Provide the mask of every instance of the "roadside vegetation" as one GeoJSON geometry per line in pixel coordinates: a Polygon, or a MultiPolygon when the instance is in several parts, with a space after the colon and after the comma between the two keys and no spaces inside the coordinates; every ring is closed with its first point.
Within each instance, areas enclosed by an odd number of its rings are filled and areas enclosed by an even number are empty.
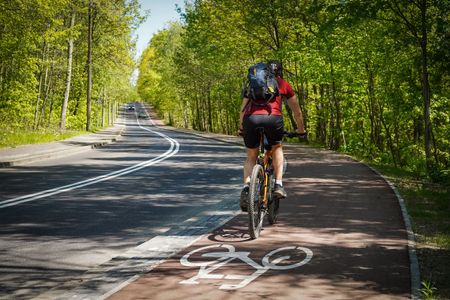
{"type": "Polygon", "coordinates": [[[27,130],[21,131],[14,131],[2,130],[0,133],[0,148],[5,147],[15,147],[20,145],[42,143],[55,141],[62,140],[85,133],[84,131],[71,131],[67,130],[63,131],[43,130],[37,131],[31,131],[27,130]]]}
{"type": "Polygon", "coordinates": [[[415,173],[390,166],[375,164],[370,164],[375,168],[394,184],[401,194],[405,201],[411,220],[416,239],[416,247],[422,280],[422,293],[423,299],[450,299],[450,271],[448,266],[450,266],[450,185],[443,183],[432,183],[428,177],[418,177],[415,173]]]}
{"type": "Polygon", "coordinates": [[[85,1],[53,0],[2,1],[0,8],[0,127],[1,146],[11,146],[19,143],[57,139],[72,135],[73,131],[90,131],[110,125],[114,122],[120,104],[138,99],[131,81],[132,73],[135,68],[135,42],[132,38],[132,32],[145,18],[139,14],[138,0],[120,1],[89,0],[85,1]]]}

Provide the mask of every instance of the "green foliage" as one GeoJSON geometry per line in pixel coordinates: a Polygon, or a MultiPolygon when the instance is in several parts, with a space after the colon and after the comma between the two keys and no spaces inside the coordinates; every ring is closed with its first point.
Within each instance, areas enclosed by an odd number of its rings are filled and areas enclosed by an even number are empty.
{"type": "MultiPolygon", "coordinates": [[[[47,128],[57,128],[61,120],[61,109],[67,84],[68,60],[68,40],[73,39],[73,61],[71,69],[72,74],[70,85],[67,117],[68,129],[84,129],[86,122],[86,74],[88,2],[82,1],[30,0],[32,1],[14,0],[5,2],[0,5],[0,87],[0,125],[17,130],[43,130],[47,128]],[[70,24],[71,16],[75,15],[75,23],[72,29],[70,24]]],[[[110,111],[120,103],[127,102],[130,95],[136,95],[131,83],[131,78],[134,67],[134,43],[131,39],[132,30],[145,18],[138,13],[139,5],[137,0],[123,1],[112,1],[96,0],[94,4],[94,33],[92,62],[93,72],[93,85],[92,94],[93,104],[91,117],[94,122],[100,117],[105,107],[110,111]]],[[[109,124],[113,121],[108,119],[109,124]]]]}
{"type": "Polygon", "coordinates": [[[423,281],[422,283],[422,287],[420,291],[423,297],[423,299],[428,300],[436,299],[435,294],[436,289],[432,284],[431,282],[427,281],[423,281]]]}
{"type": "MultiPolygon", "coordinates": [[[[216,132],[235,133],[241,100],[240,93],[248,65],[272,58],[281,59],[285,68],[284,77],[292,84],[299,97],[310,138],[316,143],[321,143],[332,149],[341,149],[381,163],[389,163],[421,175],[426,174],[436,181],[446,181],[450,162],[449,121],[450,78],[448,36],[450,6],[439,1],[430,1],[425,8],[403,1],[287,1],[222,0],[218,1],[194,1],[187,5],[182,24],[172,24],[153,38],[141,61],[138,89],[141,96],[154,104],[162,116],[169,118],[174,125],[216,132]],[[431,98],[429,125],[424,110],[426,102],[423,91],[423,53],[420,42],[424,38],[428,41],[427,66],[431,98]],[[431,129],[431,138],[427,141],[425,131],[431,129]],[[428,142],[432,151],[428,154],[424,145],[428,142]],[[424,10],[426,16],[425,23],[420,16],[424,10]],[[424,27],[428,36],[422,36],[424,27]]],[[[287,128],[294,127],[290,116],[286,112],[287,128]]]]}
{"type": "Polygon", "coordinates": [[[14,147],[25,144],[31,144],[49,142],[66,139],[75,136],[83,133],[79,131],[68,131],[62,132],[50,130],[42,130],[38,132],[26,131],[19,131],[7,130],[3,129],[5,130],[0,131],[0,147],[14,147]]]}

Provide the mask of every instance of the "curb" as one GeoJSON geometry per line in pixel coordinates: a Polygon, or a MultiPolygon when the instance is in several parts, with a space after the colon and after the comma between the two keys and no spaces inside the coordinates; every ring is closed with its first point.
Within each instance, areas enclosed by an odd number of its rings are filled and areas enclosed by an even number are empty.
{"type": "Polygon", "coordinates": [[[6,168],[24,164],[50,158],[58,158],[73,154],[81,153],[89,150],[95,147],[93,146],[83,146],[72,149],[64,149],[56,151],[53,150],[49,151],[42,152],[38,154],[34,155],[26,155],[22,158],[18,158],[7,161],[0,161],[0,168],[6,168]]]}
{"type": "Polygon", "coordinates": [[[411,287],[411,299],[421,299],[420,292],[420,288],[421,284],[420,279],[420,270],[416,250],[415,235],[412,228],[411,222],[406,206],[405,201],[399,192],[393,184],[382,174],[377,170],[366,164],[367,163],[359,162],[365,165],[384,180],[394,192],[398,200],[398,201],[407,233],[408,241],[408,251],[410,263],[411,287]]]}
{"type": "Polygon", "coordinates": [[[394,193],[398,201],[406,231],[407,235],[408,243],[408,254],[410,263],[411,289],[411,299],[416,300],[421,299],[420,290],[421,285],[420,276],[420,270],[416,250],[415,234],[412,228],[411,222],[406,206],[405,201],[393,183],[389,181],[386,177],[377,170],[366,163],[359,160],[349,155],[336,152],[337,153],[343,155],[356,162],[360,163],[364,165],[368,168],[374,173],[384,180],[394,193]]]}
{"type": "Polygon", "coordinates": [[[40,160],[52,158],[59,158],[88,151],[94,149],[102,147],[117,141],[119,140],[125,128],[123,128],[113,137],[99,142],[95,142],[90,145],[76,147],[57,150],[51,149],[53,150],[44,151],[34,154],[27,154],[20,157],[14,158],[4,161],[0,161],[0,168],[6,168],[38,161],[40,160]]]}

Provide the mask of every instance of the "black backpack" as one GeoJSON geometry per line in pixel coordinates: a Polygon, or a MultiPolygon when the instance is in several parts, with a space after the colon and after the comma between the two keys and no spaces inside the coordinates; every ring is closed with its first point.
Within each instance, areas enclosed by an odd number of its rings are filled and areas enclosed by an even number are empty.
{"type": "Polygon", "coordinates": [[[265,106],[271,101],[275,99],[275,97],[279,95],[278,83],[275,75],[269,65],[265,63],[257,63],[257,64],[250,66],[248,70],[248,82],[247,97],[251,100],[253,104],[260,106],[265,106]]]}

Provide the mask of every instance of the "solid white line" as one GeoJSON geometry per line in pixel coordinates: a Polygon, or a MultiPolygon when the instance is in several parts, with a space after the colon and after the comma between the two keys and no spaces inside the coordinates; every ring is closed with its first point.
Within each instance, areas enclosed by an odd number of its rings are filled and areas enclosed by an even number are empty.
{"type": "Polygon", "coordinates": [[[373,168],[369,165],[365,163],[361,162],[369,168],[376,174],[382,178],[389,186],[394,192],[397,198],[401,211],[403,219],[407,234],[408,242],[408,251],[410,263],[410,273],[411,295],[411,299],[415,300],[417,299],[421,299],[420,290],[421,283],[420,280],[420,270],[416,250],[415,234],[412,228],[411,222],[406,206],[405,201],[393,183],[386,177],[377,170],[373,168]]]}
{"type": "MultiPolygon", "coordinates": [[[[136,119],[140,128],[147,131],[158,135],[170,142],[170,148],[164,153],[147,161],[144,161],[135,165],[103,175],[81,181],[67,185],[47,190],[6,200],[0,201],[0,208],[4,208],[17,205],[23,203],[28,202],[77,189],[97,183],[109,180],[121,176],[134,172],[155,164],[168,158],[179,152],[179,143],[174,139],[162,133],[143,127],[140,123],[138,119],[136,119]]],[[[150,121],[154,124],[152,120],[150,121]]]]}

